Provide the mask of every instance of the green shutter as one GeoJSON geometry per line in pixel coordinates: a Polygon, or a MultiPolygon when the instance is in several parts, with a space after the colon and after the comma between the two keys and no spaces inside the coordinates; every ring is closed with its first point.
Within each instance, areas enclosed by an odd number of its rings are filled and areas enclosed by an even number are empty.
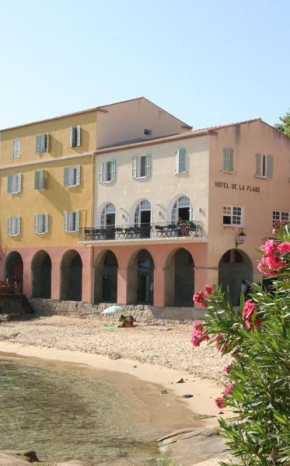
{"type": "Polygon", "coordinates": [[[34,184],[34,188],[35,190],[39,190],[40,188],[40,171],[35,171],[34,184]]]}
{"type": "Polygon", "coordinates": [[[22,176],[21,174],[17,174],[16,176],[17,184],[17,193],[20,193],[22,189],[22,176]]]}
{"type": "Polygon", "coordinates": [[[178,151],[178,160],[179,158],[178,165],[178,173],[182,173],[186,171],[186,151],[184,148],[180,148],[178,151]]]}
{"type": "Polygon", "coordinates": [[[116,177],[116,160],[112,160],[111,163],[111,181],[115,181],[116,177]]]}
{"type": "Polygon", "coordinates": [[[76,127],[77,135],[77,146],[78,148],[81,144],[81,127],[79,126],[76,127]]]}
{"type": "Polygon", "coordinates": [[[68,212],[66,211],[64,211],[64,231],[67,232],[68,230],[68,212]]]}
{"type": "Polygon", "coordinates": [[[137,178],[137,166],[138,160],[137,156],[134,156],[132,160],[132,178],[137,178]]]}
{"type": "Polygon", "coordinates": [[[44,219],[45,229],[45,233],[48,233],[49,229],[49,216],[48,214],[44,214],[44,219]]]}
{"type": "Polygon", "coordinates": [[[10,236],[11,236],[11,225],[12,221],[11,217],[8,217],[7,220],[7,235],[10,236]]]}
{"type": "Polygon", "coordinates": [[[21,233],[21,217],[16,217],[16,235],[20,235],[21,233]]]}
{"type": "Polygon", "coordinates": [[[273,177],[273,157],[272,155],[268,155],[267,158],[267,175],[269,178],[273,177]]]}
{"type": "Polygon", "coordinates": [[[234,152],[232,148],[228,148],[229,150],[229,171],[232,172],[234,171],[233,164],[233,162],[234,152]]]}
{"type": "Polygon", "coordinates": [[[70,129],[70,146],[72,149],[73,145],[73,132],[74,128],[72,126],[70,129]]]}
{"type": "Polygon", "coordinates": [[[79,231],[80,223],[80,213],[81,212],[77,211],[75,213],[75,231],[79,231]]]}
{"type": "Polygon", "coordinates": [[[79,165],[77,166],[76,167],[76,185],[80,185],[81,181],[81,166],[79,165]]]}
{"type": "Polygon", "coordinates": [[[36,153],[41,153],[41,135],[36,135],[36,153]]]}
{"type": "Polygon", "coordinates": [[[39,232],[39,216],[40,215],[36,214],[34,216],[34,231],[37,235],[39,232]]]}
{"type": "Polygon", "coordinates": [[[70,178],[69,180],[70,171],[69,167],[65,167],[64,170],[64,186],[67,187],[69,186],[70,178]]]}
{"type": "Polygon", "coordinates": [[[7,193],[11,194],[12,192],[13,194],[13,175],[8,175],[7,178],[7,193]]]}
{"type": "Polygon", "coordinates": [[[104,165],[103,163],[99,163],[98,166],[98,181],[101,182],[103,181],[103,171],[104,165]]]}
{"type": "Polygon", "coordinates": [[[256,153],[256,162],[255,175],[257,176],[261,176],[261,155],[260,153],[256,153]]]}
{"type": "Polygon", "coordinates": [[[151,175],[151,154],[147,154],[146,157],[146,177],[150,177],[151,175]]]}

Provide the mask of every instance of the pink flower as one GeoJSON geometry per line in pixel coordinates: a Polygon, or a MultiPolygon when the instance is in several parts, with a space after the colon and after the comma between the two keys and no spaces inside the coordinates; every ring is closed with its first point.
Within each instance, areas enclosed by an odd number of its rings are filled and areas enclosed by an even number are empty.
{"type": "Polygon", "coordinates": [[[223,397],[217,397],[219,398],[215,399],[215,403],[217,407],[221,409],[225,408],[225,405],[223,397]]]}
{"type": "Polygon", "coordinates": [[[191,340],[191,342],[194,347],[198,347],[199,346],[201,342],[210,340],[208,336],[204,334],[203,322],[198,320],[193,322],[193,332],[191,340]]]}
{"type": "Polygon", "coordinates": [[[287,265],[278,255],[270,255],[264,258],[264,262],[267,266],[268,264],[269,269],[275,270],[279,268],[284,267],[287,265]]]}
{"type": "Polygon", "coordinates": [[[228,374],[229,372],[229,366],[224,366],[223,371],[224,373],[228,374]]]}
{"type": "Polygon", "coordinates": [[[262,322],[260,319],[256,319],[252,325],[251,320],[247,320],[249,319],[245,320],[245,324],[247,328],[253,330],[257,327],[260,327],[262,322]]]}
{"type": "Polygon", "coordinates": [[[242,315],[242,317],[246,319],[250,319],[255,311],[255,306],[254,302],[250,299],[245,302],[244,309],[242,315]]]}
{"type": "Polygon", "coordinates": [[[209,294],[212,294],[213,292],[213,287],[210,285],[206,285],[205,288],[205,292],[209,294]]]}
{"type": "Polygon", "coordinates": [[[272,255],[277,249],[276,242],[273,240],[267,240],[264,245],[261,246],[260,249],[265,252],[267,256],[270,255],[272,255]]]}
{"type": "Polygon", "coordinates": [[[193,300],[195,304],[199,304],[203,307],[208,307],[206,303],[206,299],[204,294],[201,290],[201,292],[196,292],[193,296],[193,300]]]}
{"type": "Polygon", "coordinates": [[[229,384],[225,387],[224,392],[225,395],[230,395],[233,387],[233,384],[229,384]]]}
{"type": "Polygon", "coordinates": [[[279,244],[277,248],[281,255],[286,254],[284,253],[289,253],[290,251],[290,242],[283,242],[279,244]]]}
{"type": "Polygon", "coordinates": [[[262,261],[258,263],[257,268],[260,272],[261,273],[265,275],[271,276],[275,275],[275,272],[271,270],[269,270],[268,266],[262,261]]]}

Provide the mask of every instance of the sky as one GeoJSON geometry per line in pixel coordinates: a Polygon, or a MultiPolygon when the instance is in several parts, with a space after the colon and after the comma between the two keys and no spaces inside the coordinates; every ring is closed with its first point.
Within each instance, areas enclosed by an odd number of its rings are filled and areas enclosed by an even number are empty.
{"type": "Polygon", "coordinates": [[[5,128],[133,98],[144,96],[193,127],[200,128],[261,117],[266,123],[275,124],[290,108],[290,61],[289,57],[290,27],[290,0],[0,0],[0,129],[5,128]]]}

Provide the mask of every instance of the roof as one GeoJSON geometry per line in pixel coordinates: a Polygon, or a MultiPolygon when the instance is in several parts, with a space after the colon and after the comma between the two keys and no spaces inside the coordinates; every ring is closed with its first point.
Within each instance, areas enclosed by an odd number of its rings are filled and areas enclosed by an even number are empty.
{"type": "Polygon", "coordinates": [[[247,120],[239,122],[232,123],[216,126],[215,126],[194,130],[194,132],[203,131],[214,131],[226,128],[233,126],[237,126],[238,125],[251,123],[255,122],[260,121],[264,123],[261,118],[257,118],[255,119],[247,120]]]}
{"type": "Polygon", "coordinates": [[[159,109],[166,113],[180,122],[186,128],[191,129],[192,127],[188,125],[165,110],[152,102],[148,99],[144,97],[139,97],[130,99],[113,103],[100,106],[80,111],[62,115],[46,119],[36,121],[27,123],[26,124],[18,125],[11,127],[0,129],[0,133],[2,132],[19,128],[47,122],[65,118],[77,115],[94,112],[101,112],[105,113],[107,112],[106,108],[115,105],[125,104],[131,102],[141,100],[145,100],[159,109]]]}

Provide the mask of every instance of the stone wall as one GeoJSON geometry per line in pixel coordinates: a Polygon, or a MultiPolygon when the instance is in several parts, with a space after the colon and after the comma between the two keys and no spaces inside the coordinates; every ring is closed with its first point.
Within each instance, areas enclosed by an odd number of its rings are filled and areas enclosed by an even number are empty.
{"type": "Polygon", "coordinates": [[[135,318],[137,322],[148,323],[159,323],[172,322],[179,323],[191,321],[204,316],[204,310],[198,309],[191,307],[177,307],[155,308],[153,306],[141,305],[122,305],[123,311],[111,316],[101,314],[103,310],[112,305],[103,303],[96,305],[88,303],[72,301],[61,301],[35,298],[29,300],[35,312],[39,315],[61,315],[73,317],[92,319],[104,319],[113,321],[117,321],[122,313],[126,315],[131,315],[135,318]]]}

